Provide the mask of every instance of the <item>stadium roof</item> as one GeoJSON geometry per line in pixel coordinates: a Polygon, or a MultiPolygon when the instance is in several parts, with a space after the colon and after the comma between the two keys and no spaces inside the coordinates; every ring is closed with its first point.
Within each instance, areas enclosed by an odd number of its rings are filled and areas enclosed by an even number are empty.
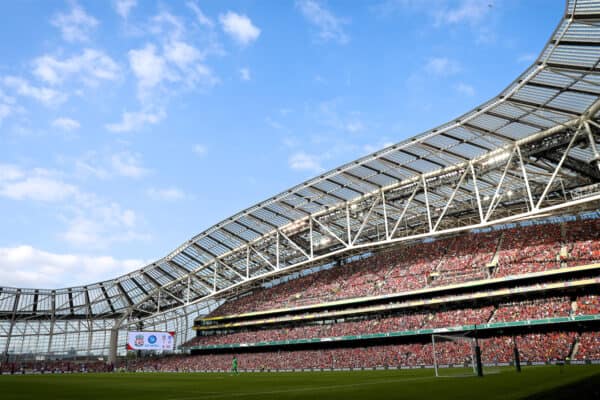
{"type": "MultiPolygon", "coordinates": [[[[231,286],[249,278],[248,264],[270,263],[271,256],[252,249],[251,245],[275,232],[291,232],[298,222],[338,208],[400,184],[419,181],[464,164],[483,159],[495,161],[494,154],[505,154],[516,143],[529,143],[543,133],[572,128],[575,120],[588,113],[595,118],[600,91],[600,2],[588,0],[568,0],[564,17],[535,63],[497,96],[460,117],[441,126],[327,172],[227,218],[187,241],[167,256],[141,269],[115,279],[79,287],[52,290],[0,288],[0,317],[16,319],[55,317],[60,318],[112,318],[130,313],[133,309],[149,315],[175,304],[185,304],[231,286]],[[223,259],[246,248],[247,267],[237,267],[234,261],[226,263],[223,259]],[[169,291],[158,290],[168,285],[169,291]]],[[[569,161],[572,178],[586,177],[585,183],[598,181],[597,170],[584,168],[597,157],[593,146],[573,148],[569,161]]],[[[442,206],[456,197],[455,182],[442,184],[420,199],[412,204],[414,215],[427,213],[434,202],[442,206]]],[[[462,191],[478,190],[482,195],[494,196],[498,182],[504,182],[512,190],[520,190],[521,182],[500,169],[475,185],[465,186],[462,191]]],[[[549,166],[563,163],[549,156],[529,158],[522,166],[531,175],[548,175],[553,171],[549,166]]],[[[259,275],[270,269],[256,266],[251,272],[259,275]]]]}

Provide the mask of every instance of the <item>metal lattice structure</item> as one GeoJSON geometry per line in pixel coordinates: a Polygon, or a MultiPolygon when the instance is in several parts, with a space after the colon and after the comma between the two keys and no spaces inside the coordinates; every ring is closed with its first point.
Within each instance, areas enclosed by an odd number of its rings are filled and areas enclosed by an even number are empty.
{"type": "Polygon", "coordinates": [[[598,208],[600,201],[600,12],[600,1],[568,0],[564,17],[536,62],[496,97],[451,122],[320,175],[226,219],[189,240],[165,257],[139,270],[112,280],[79,287],[56,290],[0,288],[0,351],[15,352],[59,353],[68,351],[101,354],[123,348],[125,330],[130,327],[178,331],[178,345],[189,338],[193,318],[210,304],[289,272],[326,263],[337,257],[424,238],[537,217],[598,208]]]}

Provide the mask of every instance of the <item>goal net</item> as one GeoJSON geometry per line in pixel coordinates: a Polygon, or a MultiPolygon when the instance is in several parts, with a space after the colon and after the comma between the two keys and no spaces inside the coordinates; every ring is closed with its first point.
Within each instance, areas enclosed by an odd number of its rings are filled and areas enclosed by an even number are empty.
{"type": "Polygon", "coordinates": [[[474,338],[462,335],[452,335],[432,334],[432,351],[435,374],[437,377],[444,376],[471,376],[477,374],[476,357],[475,349],[476,343],[474,338]]]}

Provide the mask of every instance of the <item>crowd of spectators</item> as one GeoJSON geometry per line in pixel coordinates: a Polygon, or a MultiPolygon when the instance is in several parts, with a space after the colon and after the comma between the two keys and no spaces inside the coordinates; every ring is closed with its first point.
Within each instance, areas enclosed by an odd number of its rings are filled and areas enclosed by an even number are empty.
{"type": "Polygon", "coordinates": [[[582,296],[578,297],[576,303],[575,301],[574,310],[576,315],[587,315],[600,314],[600,295],[588,295],[586,296],[582,296]]]}
{"type": "Polygon", "coordinates": [[[328,269],[305,275],[268,288],[258,289],[246,296],[227,302],[214,311],[212,315],[228,315],[261,310],[308,305],[342,299],[396,293],[425,288],[429,286],[443,286],[468,281],[517,275],[600,261],[600,219],[547,224],[535,224],[488,232],[470,233],[450,238],[440,239],[404,246],[396,250],[383,252],[328,269]]]}
{"type": "Polygon", "coordinates": [[[575,360],[600,360],[600,332],[585,332],[580,335],[577,347],[577,350],[574,357],[575,360]]]}
{"type": "MultiPolygon", "coordinates": [[[[307,369],[397,367],[433,366],[433,346],[431,342],[406,344],[382,345],[363,347],[312,350],[280,351],[238,354],[239,368],[255,370],[307,369]]],[[[522,362],[542,362],[563,360],[570,355],[576,335],[573,331],[518,335],[516,337],[502,336],[479,340],[483,364],[507,363],[513,361],[513,347],[516,340],[522,362]]],[[[208,354],[193,356],[177,356],[160,359],[140,360],[129,365],[129,370],[162,371],[228,371],[231,366],[232,354],[208,354]]],[[[470,365],[473,354],[473,341],[468,338],[449,341],[436,341],[435,348],[436,361],[440,365],[470,365]]],[[[585,337],[590,348],[595,349],[594,358],[599,360],[598,342],[600,335],[590,336],[583,334],[581,340],[585,337]],[[597,342],[591,342],[588,337],[597,342]]]]}
{"type": "Polygon", "coordinates": [[[467,281],[485,279],[489,277],[489,271],[486,267],[492,259],[496,251],[500,234],[498,231],[482,233],[476,234],[472,233],[460,236],[453,240],[441,260],[436,271],[438,275],[430,281],[433,286],[441,286],[459,283],[467,281]]]}
{"type": "Polygon", "coordinates": [[[494,277],[498,277],[543,271],[560,267],[559,255],[562,246],[561,241],[561,224],[545,224],[539,225],[535,224],[533,225],[509,229],[504,232],[502,244],[498,257],[498,268],[494,277]]]}
{"type": "Polygon", "coordinates": [[[45,360],[43,361],[12,361],[0,363],[0,374],[43,373],[71,373],[94,372],[109,372],[113,370],[112,366],[102,361],[89,361],[85,362],[77,361],[55,360],[45,360]]]}
{"type": "Polygon", "coordinates": [[[571,300],[567,297],[558,297],[556,298],[548,298],[500,304],[493,317],[493,322],[499,322],[522,321],[534,319],[539,319],[557,317],[565,317],[570,315],[572,308],[571,300]]]}
{"type": "MultiPolygon", "coordinates": [[[[453,309],[442,309],[434,311],[418,311],[390,316],[352,321],[343,321],[335,323],[319,323],[267,328],[227,332],[219,332],[196,337],[184,345],[185,347],[209,345],[217,345],[243,343],[250,343],[360,335],[424,329],[447,328],[475,324],[479,325],[491,322],[507,322],[569,316],[572,311],[573,305],[569,297],[554,297],[541,299],[498,304],[497,306],[489,305],[481,307],[469,307],[453,309]]],[[[585,313],[600,313],[596,296],[582,296],[574,304],[589,304],[592,300],[596,301],[595,305],[581,311],[585,313]]]]}
{"type": "Polygon", "coordinates": [[[567,253],[566,261],[568,266],[575,266],[583,264],[597,263],[600,262],[600,219],[587,219],[573,222],[566,225],[566,236],[565,240],[567,244],[567,253]]]}

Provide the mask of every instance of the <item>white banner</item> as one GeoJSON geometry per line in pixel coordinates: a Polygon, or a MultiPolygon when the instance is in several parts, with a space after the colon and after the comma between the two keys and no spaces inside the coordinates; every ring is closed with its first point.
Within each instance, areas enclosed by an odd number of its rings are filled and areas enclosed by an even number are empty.
{"type": "Polygon", "coordinates": [[[174,351],[175,337],[174,339],[175,332],[128,332],[127,341],[127,350],[143,350],[166,351],[174,351]]]}

